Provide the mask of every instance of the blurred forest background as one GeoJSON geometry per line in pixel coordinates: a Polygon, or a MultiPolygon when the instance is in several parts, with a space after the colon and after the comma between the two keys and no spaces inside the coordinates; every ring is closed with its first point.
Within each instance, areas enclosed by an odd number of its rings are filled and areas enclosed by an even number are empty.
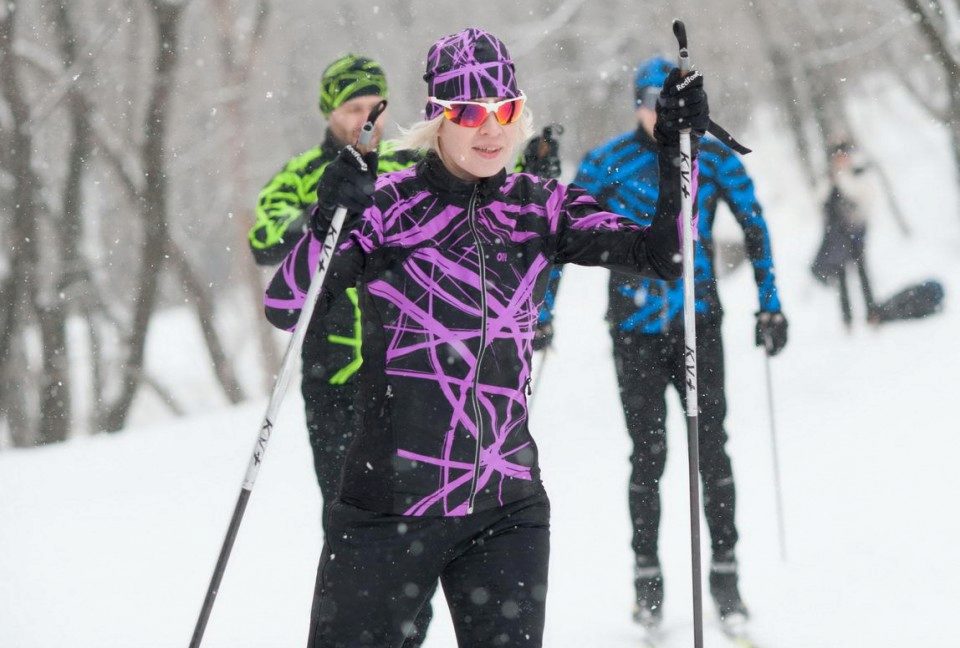
{"type": "MultiPolygon", "coordinates": [[[[210,373],[226,403],[262,396],[270,389],[285,338],[267,329],[259,302],[266,275],[254,265],[246,241],[258,190],[288,158],[320,142],[325,127],[317,106],[319,75],[330,60],[347,51],[369,55],[385,64],[392,98],[388,135],[417,119],[424,103],[423,67],[427,48],[438,37],[472,25],[491,30],[507,43],[538,123],[559,122],[566,128],[561,147],[568,178],[585,150],[632,126],[633,65],[653,53],[675,54],[670,22],[675,16],[686,19],[695,64],[706,72],[714,118],[734,133],[744,132],[759,109],[773,111],[779,128],[790,134],[810,191],[815,191],[826,170],[825,144],[847,134],[869,137],[850,122],[844,106],[851,97],[872,97],[878,87],[896,84],[909,90],[951,141],[954,161],[960,168],[960,0],[728,0],[632,3],[621,0],[535,0],[467,5],[423,0],[359,3],[346,0],[9,0],[0,6],[0,448],[29,446],[123,428],[137,399],[151,399],[172,415],[192,414],[202,406],[184,401],[150,366],[145,352],[156,318],[174,308],[188,310],[202,332],[205,353],[191,359],[192,371],[210,373]]],[[[175,354],[176,339],[162,340],[175,354]]]]}

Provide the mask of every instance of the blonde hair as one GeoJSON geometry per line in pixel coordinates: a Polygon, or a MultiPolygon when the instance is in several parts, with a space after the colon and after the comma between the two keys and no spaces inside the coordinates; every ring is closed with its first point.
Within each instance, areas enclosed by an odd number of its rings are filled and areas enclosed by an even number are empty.
{"type": "MultiPolygon", "coordinates": [[[[442,114],[432,119],[420,121],[407,128],[400,127],[401,136],[394,141],[397,149],[439,152],[439,130],[444,117],[442,114]]],[[[515,143],[515,149],[511,155],[516,156],[524,142],[534,134],[533,119],[531,111],[525,107],[518,123],[520,128],[520,134],[515,143]]]]}
{"type": "Polygon", "coordinates": [[[400,127],[400,137],[393,141],[397,150],[431,151],[439,151],[439,131],[441,122],[444,118],[442,114],[432,119],[420,121],[407,128],[400,127]]]}

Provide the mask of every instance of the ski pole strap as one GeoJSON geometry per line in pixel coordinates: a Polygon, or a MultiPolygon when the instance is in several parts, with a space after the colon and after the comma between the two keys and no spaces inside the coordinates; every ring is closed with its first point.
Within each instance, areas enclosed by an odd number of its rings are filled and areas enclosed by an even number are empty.
{"type": "Polygon", "coordinates": [[[707,131],[716,137],[726,145],[741,155],[745,155],[751,152],[751,149],[744,146],[734,139],[726,130],[710,119],[707,131]]]}
{"type": "MultiPolygon", "coordinates": [[[[689,55],[687,37],[684,23],[679,20],[674,20],[672,27],[679,46],[679,57],[678,62],[680,70],[684,75],[692,70],[689,55]]],[[[712,134],[733,150],[742,155],[749,154],[751,150],[737,142],[727,131],[716,123],[711,118],[707,131],[712,134]]]]}

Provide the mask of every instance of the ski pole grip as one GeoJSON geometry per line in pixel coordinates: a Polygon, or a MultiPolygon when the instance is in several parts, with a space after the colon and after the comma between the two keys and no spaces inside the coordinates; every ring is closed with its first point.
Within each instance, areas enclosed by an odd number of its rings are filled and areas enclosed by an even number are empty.
{"type": "Polygon", "coordinates": [[[677,39],[679,47],[679,57],[678,66],[683,74],[688,73],[691,68],[688,49],[686,32],[684,23],[677,18],[673,23],[673,30],[674,34],[677,39]]]}
{"type": "Polygon", "coordinates": [[[373,108],[369,114],[367,120],[361,128],[357,144],[359,148],[364,149],[368,148],[373,136],[375,125],[377,120],[387,107],[387,100],[380,100],[373,108]]]}
{"type": "Polygon", "coordinates": [[[765,331],[763,335],[764,339],[764,349],[767,355],[768,356],[772,355],[773,345],[774,347],[772,335],[769,331],[765,331]]]}

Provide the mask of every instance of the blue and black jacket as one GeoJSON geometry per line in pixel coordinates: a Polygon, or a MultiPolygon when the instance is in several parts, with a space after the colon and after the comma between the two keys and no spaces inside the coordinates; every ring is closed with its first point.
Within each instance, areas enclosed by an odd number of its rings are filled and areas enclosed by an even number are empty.
{"type": "MultiPolygon", "coordinates": [[[[695,280],[696,312],[699,318],[718,321],[722,314],[714,268],[714,242],[712,231],[718,203],[721,199],[726,202],[745,234],[746,252],[753,266],[761,311],[776,312],[782,310],[776,286],[769,233],[750,178],[737,155],[716,139],[706,135],[699,144],[699,240],[695,242],[695,280]]],[[[658,178],[656,143],[641,127],[634,132],[624,134],[589,152],[582,161],[575,182],[595,197],[605,209],[631,217],[638,225],[649,225],[657,204],[658,178]]],[[[669,281],[634,277],[611,271],[607,320],[620,331],[651,335],[664,334],[683,327],[683,280],[669,281]]]]}

